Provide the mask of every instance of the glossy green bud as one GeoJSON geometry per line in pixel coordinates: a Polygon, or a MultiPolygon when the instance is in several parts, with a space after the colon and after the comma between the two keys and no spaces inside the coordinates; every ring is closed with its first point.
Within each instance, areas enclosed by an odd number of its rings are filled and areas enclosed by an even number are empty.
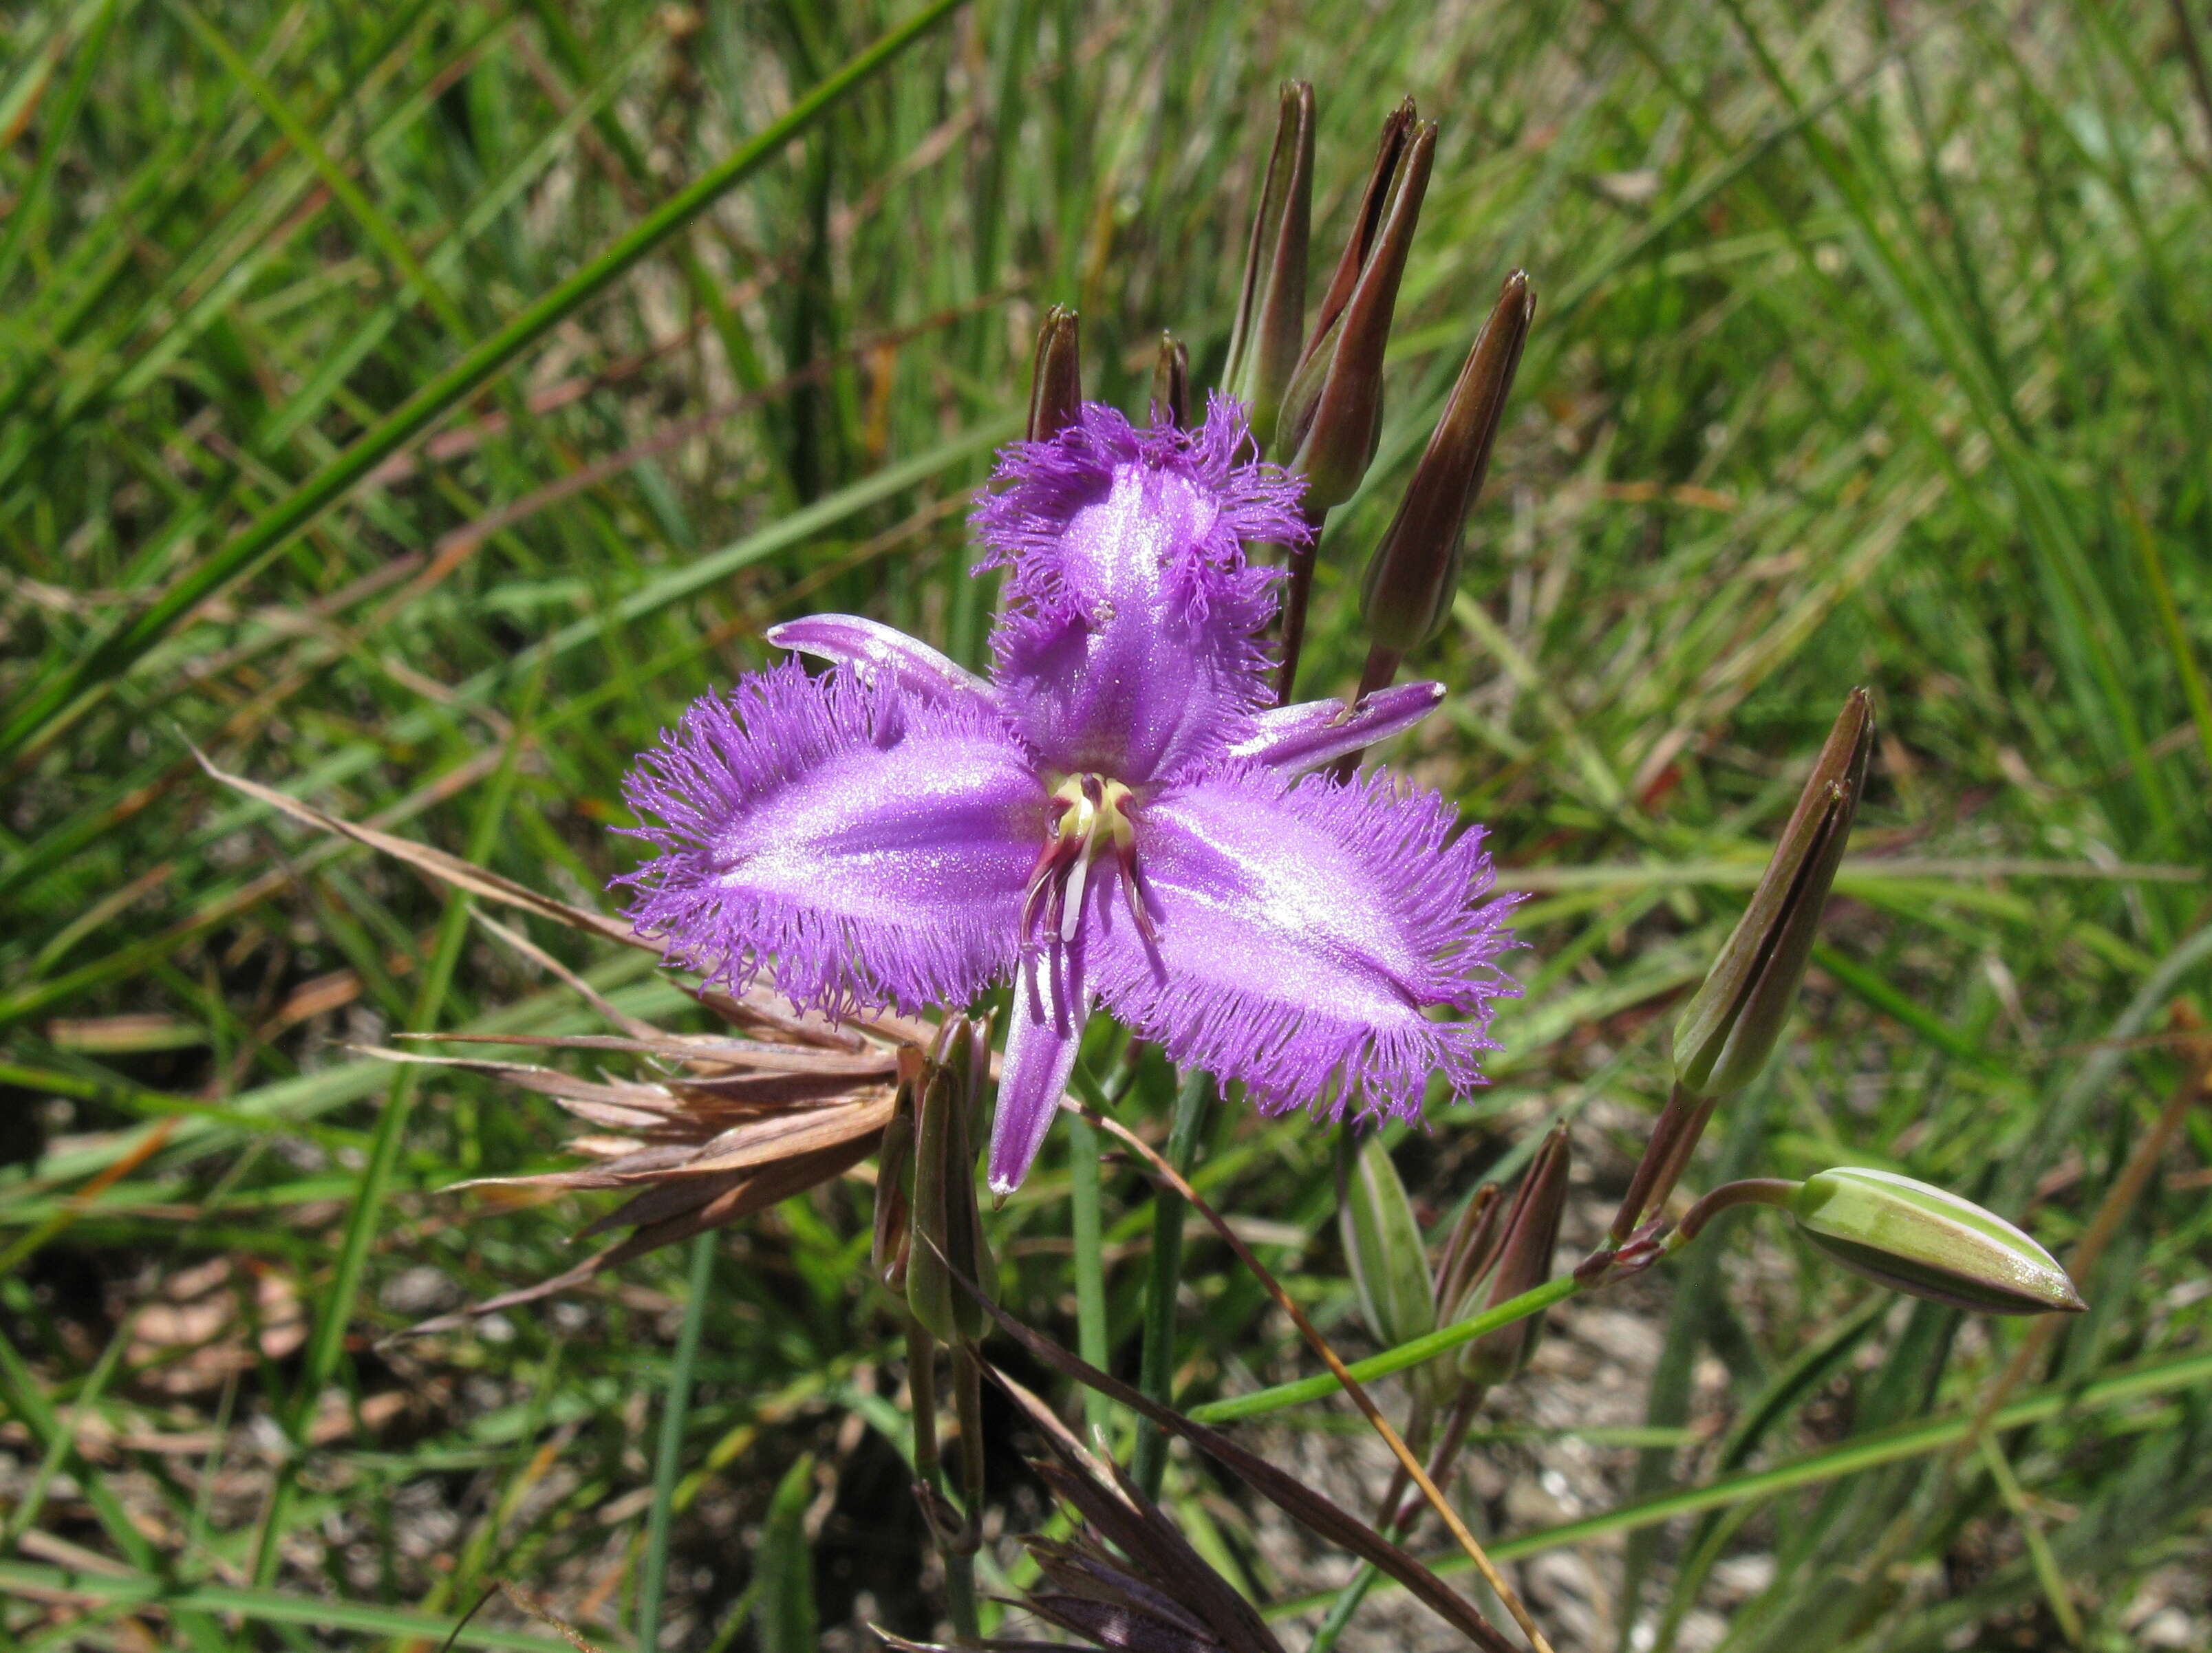
{"type": "Polygon", "coordinates": [[[1395,1346],[1436,1329],[1435,1296],[1420,1230],[1404,1187],[1378,1133],[1367,1136],[1346,1169],[1338,1203],[1340,1235],[1363,1316],[1371,1334],[1385,1346],[1395,1346]]]}
{"type": "Polygon", "coordinates": [[[1394,113],[1386,127],[1359,222],[1322,304],[1314,333],[1287,391],[1272,452],[1283,455],[1307,483],[1304,503],[1310,514],[1331,508],[1351,496],[1364,475],[1379,441],[1382,408],[1383,360],[1397,297],[1433,162],[1437,127],[1416,118],[1410,100],[1394,113]]]}
{"type": "Polygon", "coordinates": [[[1754,895],[1704,983],[1676,1023],[1674,1042],[1675,1083],[1691,1098],[1731,1096],[1750,1084],[1771,1055],[1796,998],[1864,784],[1875,732],[1869,695],[1856,689],[1837,720],[1754,895]]]}
{"type": "Polygon", "coordinates": [[[1223,382],[1224,388],[1245,405],[1255,441],[1264,452],[1273,435],[1281,402],[1302,351],[1308,271],[1314,143],[1314,95],[1310,83],[1293,80],[1282,87],[1279,125],[1252,228],[1223,382]]]}
{"type": "Polygon", "coordinates": [[[1839,1168],[1807,1179],[1789,1204],[1800,1231],[1814,1247],[1851,1270],[1899,1291],[1969,1310],[2017,1315],[2081,1311],[2086,1306],[2063,1268],[2029,1235],[1991,1213],[1939,1188],[1882,1170],[1839,1168]]]}
{"type": "Polygon", "coordinates": [[[1362,585],[1363,613],[1370,640],[1378,647],[1401,657],[1432,638],[1448,615],[1458,586],[1464,522],[1480,493],[1494,441],[1534,315],[1534,300],[1525,271],[1509,275],[1498,299],[1474,345],[1394,518],[1370,559],[1362,585]]]}
{"type": "MultiPolygon", "coordinates": [[[[1571,1158],[1565,1127],[1560,1126],[1547,1136],[1522,1179],[1504,1225],[1484,1308],[1495,1308],[1546,1283],[1550,1279],[1567,1188],[1571,1158]]],[[[1540,1334],[1541,1316],[1531,1316],[1472,1341],[1459,1351],[1459,1370],[1463,1379],[1488,1386],[1504,1382],[1521,1372],[1533,1354],[1540,1334]]]]}
{"type": "Polygon", "coordinates": [[[1035,355],[1026,432],[1028,441],[1048,441],[1076,420],[1081,404],[1079,317],[1074,309],[1055,304],[1047,309],[1040,330],[1035,355]]]}

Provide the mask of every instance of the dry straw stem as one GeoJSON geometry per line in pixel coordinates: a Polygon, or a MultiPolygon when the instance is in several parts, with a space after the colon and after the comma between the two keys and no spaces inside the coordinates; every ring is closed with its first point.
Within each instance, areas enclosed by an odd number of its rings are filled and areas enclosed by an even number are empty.
{"type": "Polygon", "coordinates": [[[1553,1653],[1551,1646],[1519,1598],[1412,1451],[1310,1320],[1217,1212],[1153,1148],[1117,1121],[1085,1109],[1080,1110],[1096,1127],[1105,1129],[1132,1146],[1177,1193],[1200,1212],[1291,1319],[1397,1459],[1403,1473],[1411,1479],[1528,1638],[1535,1653],[1553,1653]]]}

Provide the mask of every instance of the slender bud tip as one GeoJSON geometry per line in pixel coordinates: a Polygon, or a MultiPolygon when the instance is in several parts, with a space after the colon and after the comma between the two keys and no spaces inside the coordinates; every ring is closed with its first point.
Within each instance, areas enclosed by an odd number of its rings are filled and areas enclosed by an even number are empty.
{"type": "Polygon", "coordinates": [[[1361,588],[1363,612],[1375,647],[1402,656],[1428,641],[1444,623],[1458,586],[1466,522],[1485,483],[1494,442],[1534,316],[1534,296],[1525,270],[1510,274],[1474,344],[1393,520],[1370,558],[1361,588]]]}
{"type": "Polygon", "coordinates": [[[1034,359],[1026,435],[1030,441],[1048,441],[1077,420],[1082,405],[1079,315],[1071,307],[1054,304],[1047,309],[1040,327],[1034,359]]]}
{"type": "Polygon", "coordinates": [[[1875,730],[1869,691],[1859,687],[1848,696],[1748,906],[1700,989],[1684,1010],[1674,1032],[1675,1079],[1685,1093],[1701,1097],[1726,1097],[1747,1086],[1770,1057],[1793,1005],[1863,789],[1875,730]]]}

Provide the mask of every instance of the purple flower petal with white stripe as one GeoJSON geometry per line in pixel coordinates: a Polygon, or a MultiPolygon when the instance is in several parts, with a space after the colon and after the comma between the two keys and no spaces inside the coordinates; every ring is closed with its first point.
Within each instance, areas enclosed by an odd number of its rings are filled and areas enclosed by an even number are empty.
{"type": "Polygon", "coordinates": [[[1109,907],[1093,943],[1092,978],[1104,1003],[1139,1036],[1158,1042],[1176,1063],[1241,1082],[1264,1112],[1304,1105],[1322,1112],[1417,1116],[1431,1072],[1462,1092],[1480,1083],[1479,1053],[1487,1048],[1491,1001],[1516,990],[1492,962],[1505,943],[1510,900],[1486,900],[1492,873],[1476,828],[1452,840],[1456,811],[1434,792],[1402,796],[1384,772],[1344,782],[1317,775],[1291,783],[1256,766],[1224,766],[1146,803],[1138,814],[1136,863],[1151,912],[1150,936],[1109,907]]]}
{"type": "Polygon", "coordinates": [[[1437,684],[1404,684],[1360,702],[1271,708],[1265,631],[1275,611],[1274,572],[1247,560],[1248,544],[1303,539],[1296,479],[1253,461],[1240,410],[1217,398],[1200,429],[1139,428],[1097,405],[1052,441],[1010,447],[975,518],[987,568],[1007,569],[1009,604],[991,640],[995,667],[988,684],[915,640],[856,616],[821,616],[775,628],[771,640],[833,662],[819,678],[789,663],[698,702],[629,777],[628,795],[658,854],[634,876],[633,921],[710,978],[743,983],[763,970],[799,1006],[837,1014],[884,1003],[912,1013],[1012,978],[1012,1006],[988,1166],[994,1192],[1018,1186],[1048,1131],[1094,1000],[1186,1065],[1243,1085],[1261,1108],[1415,1115],[1431,1073],[1461,1095],[1476,1085],[1493,1000],[1517,991],[1494,963],[1511,942],[1477,830],[1455,836],[1455,811],[1436,793],[1407,793],[1380,771],[1344,781],[1304,773],[1410,726],[1439,702],[1437,684]]]}
{"type": "Polygon", "coordinates": [[[773,960],[775,985],[797,1004],[836,1015],[887,1004],[911,1014],[937,1004],[964,1002],[1012,965],[1024,889],[1049,819],[1045,790],[1019,746],[989,708],[916,697],[890,678],[864,678],[847,671],[811,678],[795,662],[744,678],[729,696],[702,697],[627,778],[625,797],[647,825],[634,830],[661,852],[628,880],[640,890],[629,912],[637,928],[665,937],[671,957],[741,988],[773,960]]]}
{"type": "Polygon", "coordinates": [[[1275,570],[1248,564],[1242,548],[1255,539],[1303,543],[1309,532],[1296,507],[1296,483],[1274,468],[1236,462],[1248,439],[1236,406],[1216,398],[1208,422],[1191,435],[1168,426],[1139,432],[1114,410],[1094,404],[1054,441],[1011,447],[998,470],[1006,487],[981,503],[975,522],[988,550],[978,568],[1008,568],[1012,603],[994,638],[997,683],[1014,725],[1044,763],[1065,773],[1097,772],[1134,784],[1170,776],[1225,748],[1269,698],[1261,632],[1273,612],[1275,570]]]}

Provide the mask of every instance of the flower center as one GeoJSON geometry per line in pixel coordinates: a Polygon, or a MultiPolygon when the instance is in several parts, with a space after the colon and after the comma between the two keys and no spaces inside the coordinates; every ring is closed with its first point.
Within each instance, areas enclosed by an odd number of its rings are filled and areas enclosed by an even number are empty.
{"type": "Polygon", "coordinates": [[[1023,909],[1024,945],[1035,945],[1041,924],[1046,939],[1072,944],[1078,931],[1092,862],[1109,853],[1122,875],[1122,887],[1139,931],[1149,943],[1156,938],[1137,863],[1133,793],[1127,784],[1091,772],[1069,775],[1054,789],[1049,806],[1056,818],[1030,876],[1023,909]]]}

